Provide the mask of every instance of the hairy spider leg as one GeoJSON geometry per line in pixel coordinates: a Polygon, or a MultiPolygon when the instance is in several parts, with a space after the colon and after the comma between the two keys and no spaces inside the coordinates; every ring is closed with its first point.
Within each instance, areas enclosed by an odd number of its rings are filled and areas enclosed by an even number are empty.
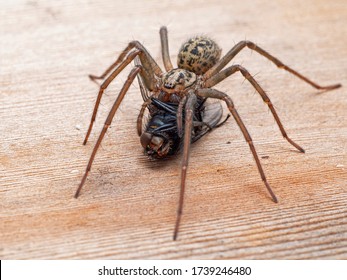
{"type": "Polygon", "coordinates": [[[177,132],[179,137],[182,138],[183,134],[183,112],[184,104],[185,106],[187,99],[187,95],[183,96],[179,103],[177,110],[177,132]]]}
{"type": "Polygon", "coordinates": [[[307,78],[307,77],[303,75],[286,65],[278,59],[254,43],[250,41],[245,40],[241,41],[237,44],[222,58],[210,69],[206,72],[203,76],[205,80],[210,78],[217,73],[227,65],[243,48],[247,47],[250,49],[255,51],[261,55],[265,57],[275,64],[278,68],[283,69],[291,73],[312,86],[317,89],[322,90],[330,90],[335,89],[341,87],[341,84],[335,84],[327,86],[321,86],[307,78]]]}
{"type": "Polygon", "coordinates": [[[235,107],[231,98],[226,94],[215,89],[205,88],[207,89],[200,89],[197,91],[197,95],[202,97],[206,97],[219,99],[225,102],[228,108],[235,120],[242,132],[244,137],[250,148],[254,158],[256,162],[257,167],[260,174],[261,178],[265,185],[274,202],[276,203],[279,202],[267,181],[258,156],[256,151],[251,137],[247,129],[237,111],[235,107]]]}
{"type": "Polygon", "coordinates": [[[137,120],[137,130],[138,136],[140,136],[142,135],[143,121],[144,113],[146,109],[151,102],[151,99],[146,99],[148,100],[144,101],[141,107],[137,120]]]}
{"type": "Polygon", "coordinates": [[[162,71],[155,61],[150,55],[143,45],[137,41],[131,41],[128,45],[122,52],[118,58],[101,76],[97,76],[89,75],[92,80],[99,79],[104,79],[108,75],[109,75],[106,79],[101,85],[99,91],[95,104],[89,127],[83,143],[85,145],[87,142],[91,132],[96,116],[101,99],[102,95],[105,90],[109,85],[126,66],[137,57],[139,57],[143,70],[140,74],[142,79],[146,86],[149,90],[153,90],[155,88],[156,82],[154,75],[161,75],[162,71]],[[131,51],[134,47],[136,50],[131,51]],[[125,58],[126,54],[128,56],[125,58]],[[110,74],[111,70],[113,72],[110,74]],[[118,67],[115,69],[113,68],[118,67]]]}
{"type": "MultiPolygon", "coordinates": [[[[149,93],[147,89],[145,87],[142,80],[141,76],[138,73],[137,78],[137,79],[139,86],[140,90],[143,101],[147,101],[145,100],[149,99],[149,93]]],[[[141,65],[141,62],[139,58],[137,57],[135,57],[134,62],[134,66],[139,65],[141,65]]]]}
{"type": "Polygon", "coordinates": [[[191,142],[194,112],[197,99],[196,95],[195,95],[194,91],[189,91],[188,94],[186,103],[185,108],[185,120],[184,135],[183,150],[183,154],[181,168],[181,175],[180,190],[179,201],[176,220],[173,237],[173,240],[176,240],[179,228],[181,218],[182,214],[184,197],[186,177],[188,165],[189,158],[189,154],[191,142]]]}
{"type": "Polygon", "coordinates": [[[167,72],[173,69],[173,67],[170,59],[168,41],[168,32],[166,27],[164,26],[160,28],[160,37],[161,43],[162,57],[165,69],[167,72]]]}
{"type": "Polygon", "coordinates": [[[263,100],[268,106],[280,130],[283,137],[292,145],[301,152],[304,154],[305,150],[289,138],[282,124],[272,103],[268,96],[262,88],[245,68],[239,65],[234,65],[225,69],[213,76],[205,82],[205,88],[209,88],[217,84],[229,76],[236,72],[240,72],[252,85],[256,90],[262,98],[263,100]]]}
{"type": "Polygon", "coordinates": [[[94,81],[94,80],[99,79],[103,79],[116,67],[123,61],[125,57],[129,52],[131,49],[135,48],[142,51],[143,52],[145,57],[148,59],[148,63],[151,64],[153,69],[154,69],[155,73],[159,74],[162,72],[160,68],[143,45],[138,41],[131,41],[128,45],[121,53],[115,62],[108,67],[101,76],[91,75],[89,75],[89,78],[94,81]]]}
{"type": "MultiPolygon", "coordinates": [[[[140,110],[137,120],[137,130],[138,136],[141,136],[142,132],[143,124],[143,119],[145,110],[147,107],[151,102],[151,100],[149,96],[148,91],[145,87],[139,74],[138,73],[137,78],[141,94],[142,97],[144,102],[143,103],[140,110]]],[[[139,65],[141,64],[139,59],[137,56],[135,59],[135,65],[139,65]]]]}
{"type": "Polygon", "coordinates": [[[116,68],[100,86],[96,101],[94,106],[93,113],[91,119],[86,136],[85,137],[83,144],[84,146],[87,142],[89,137],[92,130],[93,125],[95,121],[98,109],[103,93],[109,85],[125,67],[141,52],[139,50],[135,50],[131,52],[130,52],[126,59],[120,64],[118,68],[116,68]]]}
{"type": "Polygon", "coordinates": [[[76,191],[75,196],[75,198],[77,198],[85,182],[92,165],[93,162],[97,151],[102,141],[107,130],[111,123],[116,112],[122,101],[130,86],[136,77],[137,74],[142,70],[142,66],[135,66],[131,71],[118,96],[105,122],[104,126],[94,147],[87,166],[85,172],[83,176],[80,184],[76,191]]]}

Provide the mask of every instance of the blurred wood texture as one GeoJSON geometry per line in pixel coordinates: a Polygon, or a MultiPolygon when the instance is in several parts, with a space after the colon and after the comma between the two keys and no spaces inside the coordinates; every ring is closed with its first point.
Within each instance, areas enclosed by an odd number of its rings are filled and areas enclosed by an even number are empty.
{"type": "Polygon", "coordinates": [[[68,1],[2,0],[0,14],[0,200],[0,259],[294,259],[347,259],[347,254],[347,30],[347,4],[346,0],[216,1],[134,1],[68,1]],[[113,61],[130,40],[137,39],[145,45],[156,60],[161,62],[159,31],[161,25],[168,25],[171,57],[174,63],[181,43],[192,35],[205,34],[215,38],[225,53],[237,42],[244,39],[252,40],[295,69],[322,85],[342,83],[343,88],[322,93],[275,66],[256,53],[246,49],[232,61],[246,67],[268,93],[290,137],[305,148],[306,154],[299,153],[283,139],[267,107],[246,80],[238,73],[215,87],[230,94],[251,134],[269,182],[279,199],[278,205],[272,202],[262,182],[248,146],[233,119],[192,145],[184,209],[178,240],[174,242],[172,238],[179,193],[180,155],[164,162],[151,162],[144,156],[136,131],[136,119],[142,102],[137,83],[132,86],[98,152],[91,172],[78,200],[73,197],[106,116],[131,68],[126,69],[107,91],[88,144],[82,145],[99,87],[88,79],[88,74],[101,74],[113,61]]]}

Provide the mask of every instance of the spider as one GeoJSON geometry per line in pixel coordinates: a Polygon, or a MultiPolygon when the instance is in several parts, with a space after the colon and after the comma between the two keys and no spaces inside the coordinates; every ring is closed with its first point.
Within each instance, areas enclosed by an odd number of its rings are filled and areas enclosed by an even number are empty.
{"type": "Polygon", "coordinates": [[[76,199],[79,195],[80,191],[84,184],[89,173],[97,151],[114,116],[130,86],[137,77],[144,102],[137,119],[137,131],[146,154],[155,158],[163,158],[179,150],[178,146],[182,146],[183,152],[181,167],[180,192],[173,239],[177,239],[182,213],[190,146],[195,141],[207,132],[223,123],[218,123],[222,115],[222,107],[217,105],[211,112],[215,115],[209,118],[205,116],[205,102],[208,98],[226,102],[227,107],[240,129],[251,151],[261,178],[268,192],[275,203],[279,202],[267,180],[251,137],[247,129],[237,111],[231,98],[225,93],[213,88],[216,85],[238,71],[251,84],[267,105],[275,120],[283,137],[300,152],[305,153],[304,149],[289,138],[272,103],[264,90],[243,65],[236,64],[226,67],[229,62],[243,49],[247,47],[268,59],[278,67],[285,70],[319,90],[331,90],[339,88],[341,84],[321,86],[283,63],[278,59],[251,41],[241,41],[233,47],[221,58],[221,48],[210,38],[203,36],[192,37],[183,44],[179,50],[177,62],[178,67],[174,68],[170,60],[167,27],[160,27],[161,52],[165,71],[161,69],[143,45],[138,41],[131,41],[121,53],[113,64],[100,76],[89,75],[90,80],[105,79],[100,87],[87,133],[82,144],[86,144],[92,129],[103,92],[124,68],[134,61],[135,63],[131,70],[110,111],[94,147],[84,174],[75,195],[76,199]],[[148,122],[143,132],[143,115],[148,108],[150,117],[148,122]],[[177,142],[182,144],[177,146],[177,142]]]}

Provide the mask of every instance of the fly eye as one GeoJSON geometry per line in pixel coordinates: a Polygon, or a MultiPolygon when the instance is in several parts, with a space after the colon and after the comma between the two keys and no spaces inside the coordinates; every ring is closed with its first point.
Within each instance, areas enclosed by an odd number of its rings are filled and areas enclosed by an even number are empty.
{"type": "Polygon", "coordinates": [[[145,132],[141,135],[140,140],[141,144],[144,149],[149,148],[154,150],[158,150],[163,144],[164,140],[163,138],[158,136],[153,136],[151,133],[145,132]]]}
{"type": "Polygon", "coordinates": [[[165,140],[161,137],[156,136],[152,137],[151,142],[150,144],[152,148],[159,149],[162,145],[164,141],[165,140]]]}
{"type": "Polygon", "coordinates": [[[146,132],[142,133],[142,134],[140,138],[140,142],[143,148],[147,148],[150,144],[152,139],[152,134],[148,133],[149,132],[146,132]]]}

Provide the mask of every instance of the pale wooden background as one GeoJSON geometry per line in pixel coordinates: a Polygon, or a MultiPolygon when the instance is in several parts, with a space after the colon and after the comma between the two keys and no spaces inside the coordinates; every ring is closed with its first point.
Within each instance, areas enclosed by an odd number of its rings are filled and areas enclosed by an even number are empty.
{"type": "Polygon", "coordinates": [[[187,258],[286,259],[347,258],[347,100],[347,4],[346,0],[226,1],[132,1],[68,1],[2,0],[0,12],[0,154],[1,215],[0,259],[62,259],[69,258],[164,259],[187,258]],[[72,198],[106,115],[125,77],[121,76],[107,92],[88,146],[82,144],[97,93],[97,86],[88,79],[87,74],[100,74],[114,59],[130,40],[137,39],[144,43],[156,59],[160,60],[159,28],[162,24],[169,27],[171,56],[174,61],[180,44],[192,34],[206,34],[212,36],[226,52],[237,42],[245,38],[254,41],[293,67],[321,84],[341,83],[345,86],[335,91],[321,93],[274,66],[256,53],[246,50],[234,61],[245,66],[268,92],[290,136],[307,150],[306,154],[297,153],[281,136],[271,115],[261,99],[239,74],[217,86],[231,95],[253,138],[269,181],[280,200],[277,206],[271,201],[263,185],[248,147],[235,122],[231,118],[226,125],[205,137],[192,147],[184,211],[178,242],[171,241],[178,199],[180,157],[164,162],[149,162],[143,154],[134,126],[141,101],[138,87],[134,85],[127,96],[97,156],[91,173],[79,199],[72,198]]]}

